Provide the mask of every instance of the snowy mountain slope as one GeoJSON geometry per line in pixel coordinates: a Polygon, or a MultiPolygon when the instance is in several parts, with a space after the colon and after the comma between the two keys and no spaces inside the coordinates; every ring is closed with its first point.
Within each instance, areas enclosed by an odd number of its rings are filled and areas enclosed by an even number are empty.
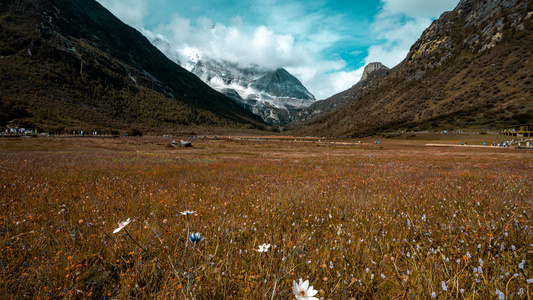
{"type": "Polygon", "coordinates": [[[234,100],[247,109],[260,116],[268,123],[283,125],[293,120],[293,116],[316,101],[315,97],[302,85],[300,81],[284,69],[272,70],[258,65],[242,66],[236,63],[203,57],[197,50],[190,48],[178,50],[162,35],[156,35],[152,42],[161,51],[168,57],[189,71],[193,73],[210,86],[234,100]]]}

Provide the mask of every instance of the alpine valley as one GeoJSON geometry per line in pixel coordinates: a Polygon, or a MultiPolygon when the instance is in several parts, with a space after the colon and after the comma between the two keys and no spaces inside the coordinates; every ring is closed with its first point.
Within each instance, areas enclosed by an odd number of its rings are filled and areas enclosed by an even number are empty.
{"type": "Polygon", "coordinates": [[[273,130],[281,127],[290,134],[302,136],[361,136],[417,130],[441,130],[455,128],[495,129],[510,125],[533,123],[533,9],[531,0],[462,0],[454,10],[443,14],[427,28],[400,64],[386,67],[377,62],[367,65],[363,78],[349,89],[319,102],[294,76],[282,68],[274,70],[255,65],[246,65],[204,57],[198,52],[179,53],[161,34],[149,39],[119,20],[94,0],[14,0],[0,2],[0,126],[12,125],[38,128],[42,130],[61,132],[76,130],[124,131],[134,127],[151,133],[217,130],[273,130]]]}

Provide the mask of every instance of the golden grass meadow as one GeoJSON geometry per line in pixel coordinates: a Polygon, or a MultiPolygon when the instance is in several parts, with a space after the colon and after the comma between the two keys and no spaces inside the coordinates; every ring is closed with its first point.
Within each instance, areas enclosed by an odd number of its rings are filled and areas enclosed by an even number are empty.
{"type": "Polygon", "coordinates": [[[468,147],[425,146],[429,143],[457,144],[459,140],[387,139],[376,145],[371,140],[330,142],[317,139],[226,139],[192,139],[193,148],[172,148],[164,137],[120,138],[3,138],[0,142],[0,295],[6,299],[295,299],[293,281],[308,280],[313,289],[303,290],[299,299],[312,299],[314,288],[319,299],[533,299],[533,151],[469,146],[480,142],[472,139],[468,147]]]}

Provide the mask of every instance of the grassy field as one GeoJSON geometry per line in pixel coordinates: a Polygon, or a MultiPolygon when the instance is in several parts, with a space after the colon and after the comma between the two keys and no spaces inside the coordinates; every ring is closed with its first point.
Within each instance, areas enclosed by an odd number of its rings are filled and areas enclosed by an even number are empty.
{"type": "Polygon", "coordinates": [[[0,295],[6,299],[145,299],[294,299],[293,280],[307,279],[322,299],[533,299],[533,151],[471,146],[505,139],[498,135],[466,136],[407,135],[374,143],[374,139],[364,139],[362,145],[352,140],[325,141],[321,139],[278,137],[235,139],[192,139],[193,148],[173,148],[169,144],[172,139],[160,137],[124,138],[0,138],[0,295]],[[188,239],[189,235],[198,232],[206,239],[195,242],[188,239]],[[458,145],[467,140],[469,147],[425,146],[429,144],[458,145]],[[262,244],[271,244],[266,252],[257,252],[262,244]],[[120,221],[132,220],[116,233],[120,221]],[[188,215],[180,214],[188,210],[195,212],[188,215]]]}

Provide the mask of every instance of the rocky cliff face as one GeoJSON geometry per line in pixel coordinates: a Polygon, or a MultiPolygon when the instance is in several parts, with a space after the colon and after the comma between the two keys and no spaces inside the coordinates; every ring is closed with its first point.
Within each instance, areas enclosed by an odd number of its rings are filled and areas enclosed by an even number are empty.
{"type": "Polygon", "coordinates": [[[388,75],[377,78],[363,88],[357,85],[323,102],[326,103],[339,103],[332,112],[316,114],[309,121],[299,124],[294,134],[327,136],[366,135],[393,131],[412,130],[435,130],[458,127],[463,128],[496,128],[513,124],[533,122],[533,35],[533,9],[531,0],[462,0],[453,11],[445,13],[428,28],[411,48],[405,59],[396,67],[387,71],[388,75]]]}
{"type": "Polygon", "coordinates": [[[390,69],[382,64],[383,63],[377,62],[372,62],[374,63],[369,63],[369,64],[365,66],[363,74],[360,80],[360,81],[364,81],[370,76],[368,75],[374,72],[374,71],[381,70],[386,70],[390,69]]]}
{"type": "Polygon", "coordinates": [[[505,35],[510,38],[516,32],[524,32],[530,22],[532,14],[530,1],[508,0],[475,1],[470,0],[462,0],[453,11],[445,13],[428,28],[411,48],[409,53],[401,65],[404,68],[414,65],[419,68],[432,68],[441,66],[446,60],[464,50],[476,54],[482,54],[500,43],[505,35]]]}

